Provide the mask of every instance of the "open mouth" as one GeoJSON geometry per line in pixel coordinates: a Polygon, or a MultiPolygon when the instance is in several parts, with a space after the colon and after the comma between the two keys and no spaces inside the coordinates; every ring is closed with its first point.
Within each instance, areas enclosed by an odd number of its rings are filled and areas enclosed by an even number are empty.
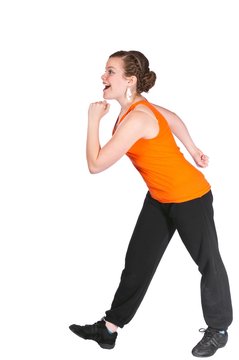
{"type": "Polygon", "coordinates": [[[105,85],[104,90],[103,88],[104,91],[110,88],[112,86],[108,85],[105,85]]]}

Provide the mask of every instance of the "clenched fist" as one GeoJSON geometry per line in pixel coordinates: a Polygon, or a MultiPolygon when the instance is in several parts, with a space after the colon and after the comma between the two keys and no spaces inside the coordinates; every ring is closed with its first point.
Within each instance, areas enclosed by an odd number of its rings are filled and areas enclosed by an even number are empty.
{"type": "Polygon", "coordinates": [[[95,102],[90,104],[89,108],[88,113],[89,120],[99,120],[108,113],[110,107],[110,103],[109,105],[105,100],[103,101],[95,102]]]}

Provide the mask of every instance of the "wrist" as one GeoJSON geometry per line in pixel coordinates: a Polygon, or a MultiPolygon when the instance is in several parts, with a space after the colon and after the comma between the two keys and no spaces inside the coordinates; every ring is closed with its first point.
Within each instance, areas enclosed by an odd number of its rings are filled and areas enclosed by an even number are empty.
{"type": "Polygon", "coordinates": [[[188,151],[192,157],[197,155],[199,151],[199,149],[194,145],[192,145],[188,147],[188,151]]]}
{"type": "Polygon", "coordinates": [[[91,123],[99,123],[101,119],[100,117],[96,117],[95,115],[95,117],[89,116],[88,118],[88,122],[91,123]]]}
{"type": "Polygon", "coordinates": [[[93,130],[94,129],[99,129],[100,119],[101,118],[95,118],[89,117],[88,120],[88,128],[93,130]]]}

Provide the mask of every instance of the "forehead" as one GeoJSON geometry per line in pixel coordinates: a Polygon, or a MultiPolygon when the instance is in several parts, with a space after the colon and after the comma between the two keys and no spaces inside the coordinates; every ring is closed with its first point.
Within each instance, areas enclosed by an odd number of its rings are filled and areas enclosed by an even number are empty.
{"type": "Polygon", "coordinates": [[[111,67],[117,70],[119,70],[123,71],[124,69],[124,64],[122,59],[118,57],[111,57],[113,58],[109,58],[106,64],[106,68],[107,68],[111,67]]]}

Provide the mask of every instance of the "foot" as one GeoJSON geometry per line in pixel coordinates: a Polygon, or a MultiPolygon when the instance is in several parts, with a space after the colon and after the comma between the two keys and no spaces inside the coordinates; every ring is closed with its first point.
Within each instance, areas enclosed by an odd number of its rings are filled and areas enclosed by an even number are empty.
{"type": "Polygon", "coordinates": [[[87,340],[92,340],[96,341],[101,348],[108,349],[112,349],[114,348],[116,339],[118,334],[117,332],[111,333],[110,333],[106,327],[105,322],[104,320],[101,320],[92,325],[87,325],[83,326],[72,324],[74,325],[69,326],[69,329],[74,333],[80,337],[87,340]]]}
{"type": "Polygon", "coordinates": [[[193,348],[192,353],[194,356],[199,357],[208,357],[214,355],[215,352],[220,348],[221,348],[225,346],[228,340],[228,335],[227,330],[223,333],[218,330],[209,327],[206,329],[202,329],[198,330],[205,333],[201,341],[193,348]]]}

